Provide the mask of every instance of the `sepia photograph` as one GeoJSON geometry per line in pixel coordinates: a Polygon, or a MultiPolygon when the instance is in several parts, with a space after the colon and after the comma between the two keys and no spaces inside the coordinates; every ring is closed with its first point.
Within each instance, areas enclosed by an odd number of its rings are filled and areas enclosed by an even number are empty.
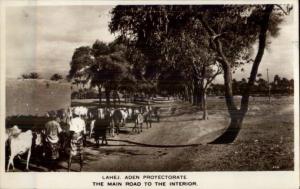
{"type": "MultiPolygon", "coordinates": [[[[271,173],[292,172],[298,171],[299,83],[298,3],[294,1],[282,4],[252,4],[244,3],[180,4],[176,3],[158,4],[123,3],[101,4],[35,4],[9,5],[2,7],[1,24],[1,75],[1,116],[1,147],[2,173],[11,175],[50,172],[143,173],[151,175],[131,177],[108,174],[99,180],[140,179],[152,179],[151,174],[159,172],[162,180],[168,180],[167,185],[152,183],[154,187],[175,188],[201,187],[199,183],[187,180],[176,182],[179,177],[165,174],[174,172],[215,173],[247,172],[254,173],[267,171],[271,173]]],[[[147,187],[143,185],[113,182],[105,186],[147,187]]],[[[102,186],[100,182],[93,182],[93,186],[102,186]]],[[[290,178],[294,184],[295,177],[290,178]]]]}

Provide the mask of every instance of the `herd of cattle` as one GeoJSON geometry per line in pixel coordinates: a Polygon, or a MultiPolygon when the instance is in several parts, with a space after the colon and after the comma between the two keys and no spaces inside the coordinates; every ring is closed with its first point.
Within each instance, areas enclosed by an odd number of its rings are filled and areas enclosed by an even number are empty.
{"type": "MultiPolygon", "coordinates": [[[[7,171],[9,171],[11,165],[15,170],[14,163],[14,158],[26,153],[27,152],[26,170],[29,170],[29,160],[30,162],[32,152],[39,161],[44,158],[45,154],[43,150],[44,141],[43,136],[45,134],[44,127],[47,123],[55,121],[61,125],[62,131],[59,135],[59,145],[61,157],[69,157],[69,162],[68,169],[70,170],[72,156],[70,152],[70,143],[71,137],[69,133],[69,125],[70,121],[74,115],[79,115],[84,121],[86,126],[83,138],[83,143],[85,146],[87,137],[94,138],[97,146],[99,146],[99,140],[102,139],[102,144],[107,144],[106,136],[108,133],[112,137],[119,134],[121,127],[125,127],[127,123],[131,122],[135,124],[132,128],[133,133],[141,133],[145,123],[146,128],[151,128],[152,121],[156,121],[159,122],[160,116],[160,108],[147,105],[146,106],[134,107],[112,108],[95,108],[93,109],[81,106],[68,108],[63,110],[53,111],[49,112],[44,116],[48,118],[46,123],[37,127],[33,127],[25,132],[21,130],[17,124],[6,128],[5,139],[8,154],[10,155],[8,160],[7,171]]],[[[80,171],[82,168],[82,157],[80,154],[80,171]]]]}

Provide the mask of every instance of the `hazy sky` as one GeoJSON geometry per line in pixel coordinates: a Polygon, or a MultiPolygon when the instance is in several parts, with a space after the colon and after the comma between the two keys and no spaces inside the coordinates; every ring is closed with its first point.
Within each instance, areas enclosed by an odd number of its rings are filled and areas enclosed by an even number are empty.
{"type": "MultiPolygon", "coordinates": [[[[110,19],[109,12],[113,6],[65,6],[55,7],[57,6],[43,7],[11,7],[7,9],[6,20],[6,56],[6,73],[7,77],[18,78],[21,74],[34,71],[39,72],[44,78],[48,77],[54,73],[60,73],[65,76],[68,73],[70,60],[75,49],[80,46],[86,46],[91,45],[97,39],[110,43],[115,37],[108,32],[108,23],[110,19]]],[[[263,58],[259,71],[265,76],[267,67],[270,71],[270,76],[272,79],[275,73],[292,79],[293,69],[293,60],[294,58],[292,49],[298,45],[295,41],[294,37],[297,29],[292,16],[288,16],[282,26],[280,34],[277,38],[273,39],[270,47],[266,52],[263,58]]],[[[246,67],[246,72],[233,75],[238,78],[248,77],[249,72],[246,67]]],[[[219,77],[220,82],[223,78],[219,77]]]]}

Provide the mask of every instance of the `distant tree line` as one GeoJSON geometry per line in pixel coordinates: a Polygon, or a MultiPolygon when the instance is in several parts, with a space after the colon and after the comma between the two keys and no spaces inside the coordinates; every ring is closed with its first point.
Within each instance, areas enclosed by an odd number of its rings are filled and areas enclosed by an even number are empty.
{"type": "Polygon", "coordinates": [[[36,72],[32,72],[28,74],[22,74],[22,77],[21,75],[22,79],[40,79],[40,74],[36,72]]]}
{"type": "MultiPolygon", "coordinates": [[[[258,74],[258,78],[255,82],[255,83],[251,92],[251,95],[258,96],[268,96],[270,91],[271,96],[272,95],[293,95],[294,91],[294,79],[288,79],[284,77],[281,78],[279,75],[275,75],[273,80],[272,80],[269,84],[267,80],[263,79],[261,74],[258,74]]],[[[247,87],[247,81],[244,77],[239,81],[233,78],[233,94],[236,95],[243,95],[247,87]]],[[[210,88],[208,90],[210,95],[224,95],[224,85],[222,84],[212,84],[210,88]]]]}
{"type": "MultiPolygon", "coordinates": [[[[42,79],[42,78],[40,74],[36,72],[31,72],[27,74],[22,74],[21,77],[23,79],[42,79]]],[[[63,76],[60,74],[56,73],[52,75],[49,79],[53,81],[58,81],[63,79],[63,76]]]]}

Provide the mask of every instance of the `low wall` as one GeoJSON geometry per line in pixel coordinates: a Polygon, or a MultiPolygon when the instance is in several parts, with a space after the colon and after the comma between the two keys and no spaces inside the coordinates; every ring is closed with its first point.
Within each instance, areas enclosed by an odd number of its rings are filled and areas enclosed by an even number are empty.
{"type": "Polygon", "coordinates": [[[6,116],[21,115],[35,115],[40,116],[45,115],[46,112],[71,107],[71,85],[68,83],[58,82],[46,80],[37,79],[25,79],[27,80],[19,79],[6,79],[6,116]]]}

